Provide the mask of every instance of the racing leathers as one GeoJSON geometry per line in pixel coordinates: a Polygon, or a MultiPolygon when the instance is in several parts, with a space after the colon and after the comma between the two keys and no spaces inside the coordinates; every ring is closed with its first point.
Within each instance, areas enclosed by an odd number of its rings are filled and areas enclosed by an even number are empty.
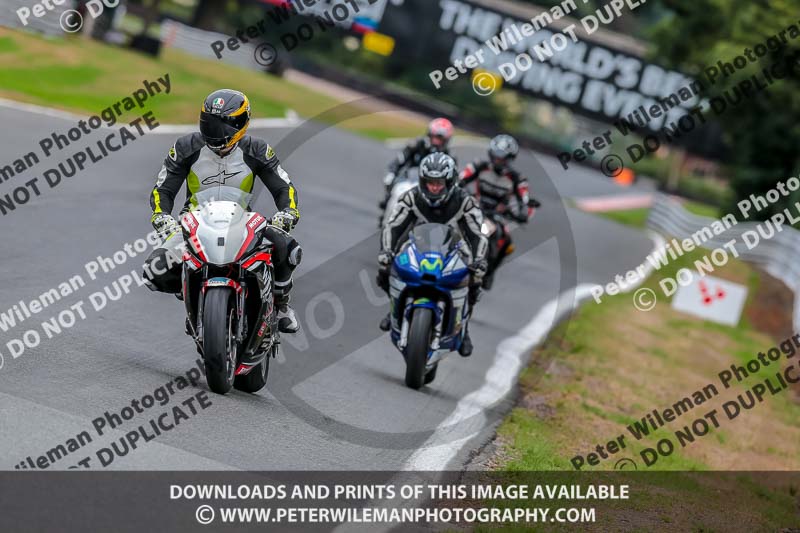
{"type": "MultiPolygon", "coordinates": [[[[206,146],[200,133],[193,133],[178,139],[166,157],[150,196],[153,226],[167,239],[179,228],[171,216],[176,197],[185,182],[187,187],[186,200],[180,214],[185,213],[197,205],[196,193],[221,185],[238,188],[249,194],[253,191],[256,176],[262,181],[272,195],[279,211],[261,235],[273,243],[273,253],[276,305],[288,307],[289,295],[292,284],[292,273],[301,260],[301,247],[288,232],[299,219],[297,192],[271,146],[261,139],[244,136],[232,150],[223,156],[218,155],[206,146]]],[[[164,292],[179,293],[181,289],[181,265],[172,258],[167,248],[158,248],[146,261],[145,276],[155,289],[164,292]]]]}
{"type": "MultiPolygon", "coordinates": [[[[441,207],[432,207],[422,200],[419,188],[415,187],[401,196],[389,220],[382,230],[381,243],[381,257],[393,257],[402,243],[406,241],[409,233],[416,225],[427,223],[438,223],[445,224],[456,230],[468,244],[468,250],[464,250],[466,263],[470,268],[471,273],[469,301],[472,307],[478,299],[482,278],[486,270],[486,255],[488,243],[486,238],[481,232],[481,225],[483,221],[483,215],[474,198],[463,189],[456,187],[446,202],[441,207]]],[[[390,261],[384,260],[379,270],[378,283],[387,292],[390,261]]]]}
{"type": "Polygon", "coordinates": [[[381,210],[385,208],[396,180],[399,175],[410,168],[417,167],[426,156],[432,153],[437,152],[449,154],[447,146],[439,147],[432,144],[429,136],[424,136],[416,139],[404,147],[403,151],[398,154],[396,158],[391,161],[388,168],[388,173],[384,179],[384,184],[386,188],[384,199],[380,203],[381,210]]]}
{"type": "Polygon", "coordinates": [[[515,220],[522,223],[527,222],[530,214],[529,205],[530,201],[528,183],[526,179],[520,175],[518,171],[507,165],[501,168],[494,167],[489,160],[478,160],[467,165],[461,173],[460,177],[462,187],[476,182],[476,194],[481,208],[486,214],[495,213],[508,214],[515,220]],[[512,209],[509,201],[513,197],[517,199],[512,209]]]}

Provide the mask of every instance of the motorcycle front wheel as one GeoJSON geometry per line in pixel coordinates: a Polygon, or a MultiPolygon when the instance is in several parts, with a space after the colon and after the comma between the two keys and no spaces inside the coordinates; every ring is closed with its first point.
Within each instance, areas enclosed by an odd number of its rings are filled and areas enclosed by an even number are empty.
{"type": "Polygon", "coordinates": [[[406,351],[406,367],[405,382],[408,387],[417,390],[425,384],[425,373],[433,321],[433,310],[421,307],[415,309],[411,317],[411,323],[406,351]]]}
{"type": "Polygon", "coordinates": [[[270,353],[266,355],[264,361],[251,370],[248,374],[235,377],[234,386],[237,390],[250,393],[255,393],[262,389],[266,384],[269,372],[270,360],[274,353],[276,356],[278,347],[275,343],[270,349],[270,353]]]}
{"type": "Polygon", "coordinates": [[[234,307],[230,289],[213,287],[206,290],[203,312],[203,349],[207,380],[210,389],[214,392],[220,394],[226,394],[233,386],[236,368],[236,341],[234,335],[234,307]]]}

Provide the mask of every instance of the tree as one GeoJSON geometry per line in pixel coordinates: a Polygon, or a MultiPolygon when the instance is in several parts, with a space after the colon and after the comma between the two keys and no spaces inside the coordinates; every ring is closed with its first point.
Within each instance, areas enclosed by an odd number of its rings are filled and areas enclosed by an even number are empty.
{"type": "MultiPolygon", "coordinates": [[[[769,85],[767,89],[743,96],[740,104],[730,106],[716,117],[722,127],[724,139],[729,148],[731,184],[736,201],[774,188],[775,184],[797,174],[800,163],[800,45],[799,0],[662,0],[672,13],[654,27],[652,35],[658,61],[693,76],[705,84],[706,96],[734,97],[743,94],[741,83],[755,76],[763,83],[769,82],[762,70],[778,65],[788,72],[786,77],[769,85]],[[707,68],[719,68],[741,56],[756,58],[733,73],[713,80],[709,78],[707,68]],[[755,54],[756,45],[768,46],[767,53],[760,57],[755,54]]],[[[762,219],[782,209],[786,203],[800,199],[800,195],[795,195],[792,199],[759,214],[762,219]]]]}

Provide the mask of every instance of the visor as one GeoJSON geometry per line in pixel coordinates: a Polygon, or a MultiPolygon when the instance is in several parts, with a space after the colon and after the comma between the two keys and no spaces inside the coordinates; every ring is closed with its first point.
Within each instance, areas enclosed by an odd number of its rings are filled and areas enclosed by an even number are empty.
{"type": "Polygon", "coordinates": [[[447,188],[446,179],[442,178],[420,177],[419,186],[422,193],[425,196],[430,200],[435,201],[444,198],[447,194],[447,188]]]}
{"type": "Polygon", "coordinates": [[[247,124],[247,116],[244,114],[233,117],[227,117],[210,113],[203,111],[200,117],[200,131],[203,137],[204,141],[210,148],[219,149],[225,148],[247,124]]]}

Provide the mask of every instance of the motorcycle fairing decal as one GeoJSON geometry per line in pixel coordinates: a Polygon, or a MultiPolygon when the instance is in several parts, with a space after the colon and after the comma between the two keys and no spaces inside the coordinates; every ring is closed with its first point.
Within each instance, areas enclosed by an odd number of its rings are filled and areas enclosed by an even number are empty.
{"type": "Polygon", "coordinates": [[[207,288],[218,287],[230,287],[235,289],[237,293],[241,293],[242,289],[241,285],[232,279],[219,277],[215,277],[208,280],[203,283],[203,293],[207,288]]]}
{"type": "Polygon", "coordinates": [[[436,272],[444,266],[441,256],[436,256],[432,261],[430,257],[426,257],[421,260],[419,264],[421,269],[428,272],[436,272]]]}
{"type": "Polygon", "coordinates": [[[448,257],[442,274],[448,276],[458,273],[467,269],[466,264],[461,260],[461,256],[456,251],[448,257]]]}
{"type": "Polygon", "coordinates": [[[184,228],[189,234],[189,242],[192,247],[197,253],[198,257],[204,262],[208,261],[203,249],[203,247],[197,237],[197,232],[199,228],[199,224],[196,218],[191,212],[186,212],[182,218],[181,222],[184,228]]]}
{"type": "Polygon", "coordinates": [[[235,375],[238,376],[242,375],[246,375],[255,368],[256,365],[252,365],[240,364],[236,370],[235,375]]]}
{"type": "Polygon", "coordinates": [[[193,271],[202,266],[202,263],[197,260],[192,254],[187,251],[183,255],[182,260],[185,262],[190,262],[194,267],[193,271]]]}
{"type": "Polygon", "coordinates": [[[262,261],[269,265],[273,264],[272,263],[271,258],[271,254],[265,252],[261,252],[254,255],[242,264],[242,268],[247,269],[257,262],[262,261]]]}
{"type": "Polygon", "coordinates": [[[266,225],[266,219],[258,213],[253,213],[250,219],[246,225],[248,235],[239,251],[238,251],[234,260],[238,261],[247,250],[255,236],[256,232],[260,230],[262,225],[266,225]]]}

